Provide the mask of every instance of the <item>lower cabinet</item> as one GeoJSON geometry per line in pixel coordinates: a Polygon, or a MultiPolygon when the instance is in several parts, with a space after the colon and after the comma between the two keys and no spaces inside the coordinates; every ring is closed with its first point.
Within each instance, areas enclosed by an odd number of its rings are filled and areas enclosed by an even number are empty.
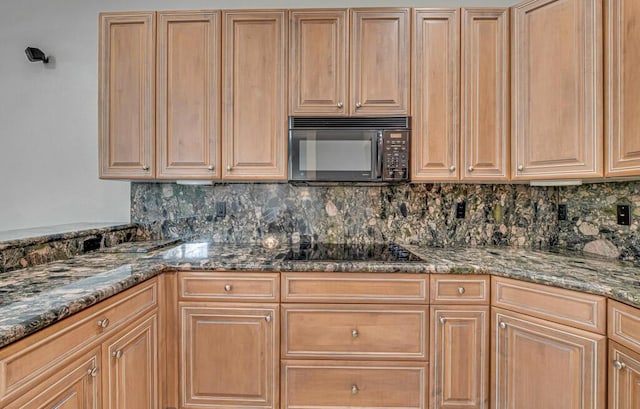
{"type": "Polygon", "coordinates": [[[28,408],[85,409],[98,409],[100,398],[100,384],[98,374],[100,370],[100,348],[96,348],[74,360],[59,372],[50,384],[44,383],[44,389],[37,387],[5,408],[7,409],[28,408]]]}
{"type": "Polygon", "coordinates": [[[640,408],[640,353],[635,352],[610,340],[609,347],[609,404],[608,409],[623,409],[640,408]]]}
{"type": "Polygon", "coordinates": [[[180,408],[278,408],[279,355],[279,327],[278,322],[279,308],[276,304],[256,306],[197,303],[181,303],[179,308],[180,334],[180,408]]]}
{"type": "Polygon", "coordinates": [[[605,336],[517,313],[496,308],[493,312],[492,328],[494,332],[493,359],[493,380],[495,384],[493,390],[493,409],[605,409],[606,343],[605,336]]]}
{"type": "Polygon", "coordinates": [[[141,322],[123,329],[111,339],[103,344],[102,353],[104,366],[103,383],[103,409],[155,409],[159,407],[158,388],[158,313],[153,313],[141,322]]]}
{"type": "Polygon", "coordinates": [[[452,408],[487,409],[489,402],[489,325],[490,319],[488,306],[431,306],[431,313],[432,324],[430,329],[431,333],[430,341],[431,347],[430,361],[431,367],[431,409],[452,408]]]}

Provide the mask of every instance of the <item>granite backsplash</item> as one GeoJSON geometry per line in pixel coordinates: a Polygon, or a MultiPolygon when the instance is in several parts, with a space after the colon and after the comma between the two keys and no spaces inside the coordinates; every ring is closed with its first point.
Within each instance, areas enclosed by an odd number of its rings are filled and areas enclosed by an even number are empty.
{"type": "Polygon", "coordinates": [[[195,237],[230,243],[258,242],[270,234],[294,242],[305,237],[324,242],[379,242],[392,241],[441,247],[448,246],[482,246],[489,245],[543,248],[554,247],[582,250],[627,260],[640,260],[640,182],[586,184],[574,187],[534,187],[526,185],[414,184],[369,187],[355,186],[304,186],[281,183],[241,184],[216,184],[212,186],[192,186],[169,183],[132,183],[131,221],[143,224],[153,236],[158,238],[195,237]],[[617,226],[615,214],[616,204],[630,204],[634,217],[631,226],[617,226]],[[557,203],[568,204],[568,221],[557,221],[557,203]],[[466,202],[465,218],[456,218],[456,203],[466,202]],[[226,217],[216,217],[217,202],[225,202],[226,217]]]}

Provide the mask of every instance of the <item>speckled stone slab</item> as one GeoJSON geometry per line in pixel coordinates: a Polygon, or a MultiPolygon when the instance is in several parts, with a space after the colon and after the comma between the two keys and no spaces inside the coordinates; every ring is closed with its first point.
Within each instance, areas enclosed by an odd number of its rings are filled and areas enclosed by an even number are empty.
{"type": "Polygon", "coordinates": [[[0,275],[0,347],[20,339],[64,318],[167,270],[302,271],[380,272],[447,273],[485,273],[606,296],[640,308],[640,267],[634,264],[604,260],[569,252],[565,253],[498,247],[474,248],[439,248],[423,246],[405,246],[413,253],[423,258],[423,262],[312,262],[284,260],[289,247],[280,245],[270,248],[253,244],[218,244],[204,241],[187,243],[165,250],[157,251],[145,256],[133,253],[93,253],[0,275]]]}

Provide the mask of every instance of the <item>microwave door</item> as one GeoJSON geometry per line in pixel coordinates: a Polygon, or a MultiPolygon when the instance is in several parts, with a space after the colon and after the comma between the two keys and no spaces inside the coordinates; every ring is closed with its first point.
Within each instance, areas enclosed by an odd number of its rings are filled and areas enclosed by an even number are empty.
{"type": "Polygon", "coordinates": [[[329,130],[290,130],[290,180],[317,181],[373,181],[378,175],[378,149],[377,132],[366,130],[346,130],[333,129],[329,130]]]}

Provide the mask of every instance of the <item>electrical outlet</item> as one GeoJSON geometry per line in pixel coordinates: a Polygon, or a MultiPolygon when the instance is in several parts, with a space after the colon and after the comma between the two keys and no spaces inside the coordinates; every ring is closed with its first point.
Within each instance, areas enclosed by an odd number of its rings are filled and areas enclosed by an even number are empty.
{"type": "Polygon", "coordinates": [[[617,222],[619,225],[623,225],[628,226],[631,224],[631,217],[630,206],[628,205],[618,205],[617,208],[617,222]]]}
{"type": "Polygon", "coordinates": [[[567,205],[565,204],[559,204],[558,207],[558,213],[557,217],[559,221],[566,221],[568,217],[567,212],[567,205]]]}
{"type": "Polygon", "coordinates": [[[217,218],[225,218],[226,216],[226,202],[216,202],[215,209],[217,218]]]}
{"type": "Polygon", "coordinates": [[[456,218],[460,219],[464,219],[466,215],[466,202],[462,201],[463,202],[458,202],[456,206],[456,218]]]}

